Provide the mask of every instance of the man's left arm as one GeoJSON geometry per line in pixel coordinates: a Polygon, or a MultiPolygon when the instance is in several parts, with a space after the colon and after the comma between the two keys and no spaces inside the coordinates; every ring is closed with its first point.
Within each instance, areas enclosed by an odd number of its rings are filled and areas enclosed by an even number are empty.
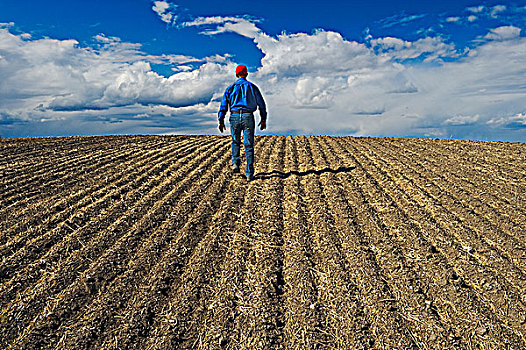
{"type": "Polygon", "coordinates": [[[262,130],[266,129],[267,113],[266,105],[262,95],[258,87],[256,85],[255,88],[255,92],[256,102],[258,106],[261,120],[259,124],[262,130]]]}

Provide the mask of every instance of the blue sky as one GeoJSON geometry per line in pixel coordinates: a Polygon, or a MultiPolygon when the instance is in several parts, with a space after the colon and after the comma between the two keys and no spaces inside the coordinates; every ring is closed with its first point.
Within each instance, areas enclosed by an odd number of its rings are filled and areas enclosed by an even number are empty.
{"type": "Polygon", "coordinates": [[[522,1],[274,1],[241,3],[234,1],[39,1],[0,0],[0,135],[6,137],[140,133],[178,133],[205,134],[216,133],[216,114],[222,92],[234,79],[233,71],[238,63],[249,65],[250,79],[261,87],[269,108],[269,134],[312,134],[434,137],[468,139],[526,141],[526,28],[526,2],[522,1]]]}

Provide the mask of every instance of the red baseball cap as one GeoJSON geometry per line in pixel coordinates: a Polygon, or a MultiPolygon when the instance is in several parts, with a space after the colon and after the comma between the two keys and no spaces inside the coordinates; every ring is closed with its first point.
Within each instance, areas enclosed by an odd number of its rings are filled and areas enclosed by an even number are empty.
{"type": "Polygon", "coordinates": [[[244,65],[238,65],[236,69],[236,75],[241,76],[247,76],[248,74],[247,67],[244,65]]]}

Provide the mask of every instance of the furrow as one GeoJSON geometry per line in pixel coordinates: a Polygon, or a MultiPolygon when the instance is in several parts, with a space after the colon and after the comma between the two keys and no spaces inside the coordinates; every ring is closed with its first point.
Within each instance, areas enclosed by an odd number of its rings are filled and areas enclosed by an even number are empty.
{"type": "Polygon", "coordinates": [[[456,255],[464,259],[459,259],[466,274],[470,276],[470,282],[481,296],[482,300],[493,300],[489,304],[500,318],[510,326],[515,328],[524,338],[526,330],[526,326],[519,321],[526,316],[526,305],[523,299],[526,280],[524,274],[492,248],[479,242],[484,241],[485,237],[470,230],[450,210],[444,208],[424,189],[415,184],[413,180],[396,171],[396,165],[389,165],[389,171],[385,170],[387,166],[380,164],[384,161],[366,151],[364,153],[380,172],[400,188],[404,190],[412,201],[423,210],[426,215],[444,232],[449,234],[448,238],[457,245],[456,255]],[[492,281],[497,281],[494,286],[492,281]],[[502,311],[514,307],[508,311],[502,311]]]}
{"type": "MultiPolygon", "coordinates": [[[[4,183],[6,187],[11,186],[11,190],[4,193],[0,199],[6,208],[10,208],[16,204],[21,195],[25,198],[29,194],[35,195],[53,193],[54,188],[62,188],[73,182],[75,178],[72,174],[76,174],[79,169],[84,165],[92,163],[94,159],[99,158],[100,153],[105,155],[97,162],[111,161],[115,161],[115,155],[120,153],[121,149],[113,149],[108,155],[106,149],[98,150],[90,149],[86,149],[85,152],[74,152],[73,158],[69,153],[59,158],[52,158],[39,169],[35,170],[30,167],[26,167],[24,163],[19,167],[21,174],[15,174],[11,180],[4,183]],[[64,183],[64,179],[74,179],[68,182],[64,183]]],[[[38,163],[39,168],[42,163],[38,163]]]]}
{"type": "MultiPolygon", "coordinates": [[[[93,143],[90,147],[75,152],[82,154],[86,157],[90,158],[95,161],[87,163],[87,166],[83,168],[79,166],[73,167],[76,171],[75,172],[67,171],[62,173],[66,174],[62,177],[53,176],[52,172],[56,171],[56,164],[61,164],[62,160],[55,158],[49,160],[50,156],[41,156],[45,161],[40,160],[40,162],[46,162],[44,168],[48,170],[50,166],[54,166],[51,172],[44,173],[35,177],[39,184],[30,183],[26,186],[29,189],[23,190],[22,186],[23,182],[19,175],[25,175],[32,176],[36,173],[31,169],[27,167],[21,167],[24,173],[15,176],[16,182],[16,186],[15,190],[23,193],[25,201],[36,198],[44,198],[49,199],[49,195],[56,195],[57,190],[68,189],[71,184],[75,184],[80,174],[84,176],[93,174],[88,170],[94,168],[99,171],[100,164],[114,164],[121,159],[125,159],[126,155],[118,153],[123,149],[133,151],[154,149],[153,138],[160,143],[166,143],[166,138],[155,136],[147,139],[152,141],[146,142],[140,142],[141,138],[136,137],[124,139],[123,141],[111,143],[110,139],[102,145],[98,144],[103,142],[93,143]],[[52,181],[44,181],[50,177],[52,181]],[[97,155],[103,154],[102,158],[97,155]],[[117,154],[118,158],[113,157],[117,154]],[[69,182],[64,181],[69,179],[69,182]]],[[[49,152],[58,153],[53,149],[44,148],[43,152],[49,152]]],[[[20,202],[15,202],[8,207],[19,206],[20,202]]],[[[67,155],[63,157],[67,160],[72,157],[67,155]]],[[[184,141],[184,138],[174,137],[176,139],[184,141]]],[[[79,148],[74,145],[70,147],[79,148]]]]}
{"type": "MultiPolygon", "coordinates": [[[[89,169],[82,169],[75,173],[69,175],[74,179],[70,185],[62,184],[63,191],[54,191],[53,195],[37,192],[31,195],[25,194],[24,198],[11,207],[7,213],[3,214],[7,219],[10,215],[13,219],[18,221],[16,227],[7,227],[11,232],[15,231],[20,227],[32,227],[34,223],[64,207],[68,207],[67,203],[71,200],[78,201],[90,191],[90,193],[95,193],[101,188],[117,178],[122,176],[115,168],[121,168],[123,172],[127,171],[133,162],[140,162],[151,157],[152,153],[158,151],[159,147],[165,143],[158,142],[153,143],[152,139],[151,146],[146,149],[128,148],[126,153],[121,158],[127,159],[125,163],[113,159],[102,166],[98,162],[89,169]],[[16,219],[25,216],[30,216],[33,221],[25,222],[16,219]],[[50,207],[49,203],[54,203],[50,207]]],[[[7,232],[3,232],[0,240],[5,241],[7,232]]]]}
{"type": "Polygon", "coordinates": [[[453,161],[463,169],[470,170],[475,170],[477,176],[488,173],[489,174],[501,175],[509,181],[520,184],[517,180],[526,178],[525,169],[524,165],[517,161],[520,157],[520,152],[518,149],[514,152],[507,152],[502,149],[506,144],[502,143],[471,141],[445,140],[407,139],[408,144],[419,148],[419,150],[427,154],[432,151],[430,159],[443,160],[449,163],[453,161]],[[506,165],[506,173],[502,173],[502,165],[506,165]],[[499,157],[499,153],[506,154],[502,157],[499,157]],[[510,173],[515,175],[510,177],[510,173]],[[449,157],[445,157],[446,153],[449,157]]]}
{"type": "Polygon", "coordinates": [[[80,137],[0,140],[0,349],[418,349],[526,349],[526,218],[524,144],[472,141],[377,138],[256,136],[256,180],[248,184],[243,176],[230,173],[230,136],[134,136],[80,137]]]}
{"type": "MultiPolygon", "coordinates": [[[[81,279],[70,280],[72,284],[53,298],[53,302],[49,302],[44,309],[37,315],[15,343],[22,343],[28,342],[43,345],[45,341],[62,322],[78,311],[83,302],[93,297],[101,289],[111,283],[116,276],[121,273],[127,263],[132,256],[135,248],[141,242],[148,238],[148,233],[163,222],[166,208],[171,206],[174,200],[172,196],[176,196],[188,188],[188,184],[193,178],[198,177],[197,170],[191,170],[190,181],[183,181],[179,178],[168,178],[159,185],[152,191],[151,206],[145,203],[147,210],[124,236],[120,237],[111,248],[106,249],[103,254],[93,261],[90,267],[81,274],[81,279]],[[61,302],[55,302],[58,298],[61,302]]],[[[109,231],[114,231],[111,227],[109,231]]]]}
{"type": "MultiPolygon", "coordinates": [[[[22,165],[27,165],[22,168],[34,167],[45,168],[42,165],[70,159],[72,155],[85,153],[85,151],[104,150],[119,145],[130,142],[132,138],[136,139],[139,137],[123,136],[109,136],[107,137],[75,137],[57,138],[53,137],[49,138],[17,139],[16,145],[12,147],[16,155],[10,159],[6,164],[16,163],[22,165]],[[32,153],[24,153],[22,147],[31,147],[32,153]],[[61,158],[50,158],[49,155],[59,156],[61,158]]],[[[33,172],[38,168],[30,168],[33,172]]]]}
{"type": "MultiPolygon", "coordinates": [[[[241,285],[236,311],[236,317],[233,323],[233,335],[229,340],[228,346],[243,349],[278,349],[283,340],[283,294],[284,290],[283,269],[283,227],[282,222],[283,212],[282,201],[283,185],[280,179],[273,178],[266,180],[258,180],[255,186],[250,186],[247,195],[253,198],[248,204],[248,217],[253,219],[240,231],[249,237],[250,250],[245,263],[246,273],[241,285]]],[[[282,170],[285,147],[284,137],[273,136],[271,140],[271,147],[263,170],[267,172],[272,169],[282,170]]]]}
{"type": "MultiPolygon", "coordinates": [[[[47,175],[50,166],[55,166],[70,161],[78,156],[85,157],[86,150],[92,151],[101,149],[97,146],[100,142],[90,144],[76,139],[77,145],[70,141],[64,144],[47,142],[43,139],[36,139],[34,140],[21,140],[22,144],[13,148],[17,151],[21,151],[20,146],[24,146],[24,143],[32,142],[33,146],[37,150],[34,155],[30,154],[20,157],[14,157],[0,166],[2,176],[0,180],[0,184],[5,188],[9,188],[9,185],[15,185],[15,187],[11,186],[11,190],[19,190],[26,181],[36,181],[41,182],[43,175],[47,175]],[[88,147],[79,150],[80,144],[88,147]]],[[[10,191],[4,191],[2,195],[3,200],[11,193],[10,191]]],[[[110,142],[105,142],[105,150],[111,145],[110,142]]],[[[26,197],[28,191],[24,191],[26,197]]],[[[29,193],[33,193],[36,191],[30,191],[29,193]]]]}
{"type": "Polygon", "coordinates": [[[494,161],[498,169],[499,165],[496,164],[510,164],[516,169],[526,170],[526,166],[521,158],[524,154],[524,143],[516,142],[495,142],[473,141],[461,141],[463,142],[477,147],[471,147],[471,153],[477,156],[476,160],[482,158],[480,163],[485,164],[494,161]],[[478,153],[482,153],[479,156],[478,153]]]}
{"type": "MultiPolygon", "coordinates": [[[[227,166],[227,157],[219,155],[214,163],[206,172],[202,171],[202,175],[184,195],[178,198],[173,208],[165,215],[166,219],[138,248],[121,274],[106,287],[100,290],[97,298],[82,306],[76,318],[72,318],[57,330],[58,347],[85,349],[94,347],[99,348],[104,339],[113,339],[119,334],[119,338],[138,337],[146,337],[151,323],[158,308],[158,304],[143,305],[148,302],[143,298],[143,304],[138,308],[138,301],[145,291],[162,273],[167,264],[161,262],[167,259],[172,265],[176,259],[183,265],[202,239],[211,218],[211,213],[216,211],[221,203],[219,199],[225,191],[230,178],[230,172],[227,166]],[[122,327],[128,324],[131,334],[123,336],[122,327]],[[111,329],[117,330],[112,334],[104,334],[111,329]],[[175,247],[175,251],[170,251],[170,247],[175,247]],[[119,322],[120,319],[128,323],[119,322]]],[[[160,289],[149,294],[149,300],[159,302],[157,295],[160,289]]]]}
{"type": "Polygon", "coordinates": [[[490,142],[472,141],[450,141],[437,142],[437,145],[443,148],[448,143],[455,145],[455,143],[463,146],[462,151],[457,153],[452,153],[452,157],[458,157],[465,154],[465,158],[478,170],[483,170],[487,169],[487,172],[501,174],[509,177],[509,173],[514,175],[508,178],[515,181],[519,179],[526,180],[526,166],[523,160],[525,143],[490,142]],[[505,165],[507,174],[502,172],[502,165],[505,165]]]}
{"type": "Polygon", "coordinates": [[[411,140],[396,141],[392,144],[399,149],[401,154],[405,153],[420,154],[425,159],[423,165],[437,169],[440,174],[443,168],[449,169],[448,177],[455,177],[462,184],[461,188],[471,189],[471,193],[478,198],[482,198],[497,211],[517,215],[524,218],[524,213],[520,209],[526,209],[526,201],[522,195],[526,190],[524,185],[525,181],[526,173],[522,173],[523,180],[518,180],[516,176],[509,176],[513,168],[509,163],[504,163],[498,164],[498,168],[489,170],[481,166],[473,166],[471,163],[477,158],[465,156],[460,159],[459,154],[463,154],[461,149],[456,149],[451,146],[445,149],[445,154],[440,150],[434,150],[442,146],[442,142],[426,142],[427,148],[421,146],[419,142],[414,141],[410,144],[412,147],[401,148],[411,140]],[[499,180],[496,174],[503,174],[508,177],[499,180]],[[414,147],[418,148],[414,152],[410,149],[414,147]]]}
{"type": "MultiPolygon", "coordinates": [[[[130,183],[128,179],[132,179],[157,164],[157,160],[170,154],[177,154],[180,150],[175,151],[170,144],[163,148],[140,155],[135,158],[131,158],[128,162],[111,166],[111,173],[103,172],[97,176],[93,175],[87,182],[78,184],[79,189],[72,188],[70,197],[61,192],[57,197],[46,200],[41,200],[40,205],[33,205],[29,207],[31,215],[29,219],[20,219],[24,216],[24,212],[16,213],[18,219],[5,233],[1,240],[4,245],[0,247],[0,254],[8,250],[14,252],[27,243],[34,244],[33,238],[42,240],[46,233],[60,225],[78,226],[83,217],[90,217],[90,208],[98,208],[94,203],[101,203],[100,199],[107,197],[110,192],[119,192],[119,188],[130,183]]],[[[118,194],[112,194],[117,200],[118,194]]]]}
{"type": "Polygon", "coordinates": [[[472,284],[469,275],[465,273],[461,254],[458,246],[441,227],[436,224],[422,208],[411,199],[410,188],[401,188],[394,184],[396,180],[389,177],[383,170],[371,165],[373,161],[356,148],[356,143],[348,142],[343,145],[337,139],[346,155],[353,157],[357,163],[368,174],[367,178],[381,188],[382,192],[374,196],[383,200],[378,203],[373,203],[378,207],[378,211],[384,215],[391,214],[395,215],[392,220],[398,223],[392,228],[398,230],[397,235],[400,239],[414,244],[421,243],[423,248],[407,251],[413,255],[418,254],[416,261],[420,259],[436,264],[434,269],[426,269],[422,271],[431,274],[429,286],[437,289],[436,293],[437,311],[442,317],[446,317],[454,326],[458,338],[468,343],[479,336],[475,331],[489,324],[480,337],[487,348],[500,348],[523,342],[508,325],[495,315],[493,306],[488,304],[472,284]],[[446,315],[458,313],[459,317],[449,317],[446,315]],[[486,322],[466,320],[488,320],[486,322]],[[443,265],[443,272],[438,268],[443,265]],[[432,253],[426,256],[425,251],[432,253]],[[464,311],[469,315],[463,316],[464,311]]]}
{"type": "MultiPolygon", "coordinates": [[[[231,236],[229,240],[230,248],[217,274],[217,278],[212,279],[209,284],[211,293],[202,294],[202,301],[191,315],[184,337],[189,337],[190,342],[184,341],[180,344],[183,348],[191,346],[191,342],[199,341],[194,345],[201,349],[216,348],[219,346],[238,348],[244,345],[236,343],[231,339],[236,331],[235,323],[240,315],[239,306],[245,299],[243,284],[248,272],[247,261],[252,252],[254,228],[257,224],[255,217],[255,201],[261,196],[259,184],[252,184],[240,183],[245,187],[243,204],[231,208],[230,217],[234,225],[231,229],[231,236]]],[[[256,147],[255,165],[257,169],[268,165],[273,144],[273,137],[262,137],[262,146],[256,147]]]]}
{"type": "MultiPolygon", "coordinates": [[[[358,255],[345,253],[344,236],[355,235],[355,232],[342,232],[343,228],[338,226],[329,204],[329,200],[325,193],[324,186],[332,186],[326,182],[326,173],[304,179],[307,207],[309,214],[309,225],[315,247],[316,264],[314,273],[318,280],[319,299],[317,305],[326,318],[321,330],[327,332],[328,342],[325,346],[335,343],[341,347],[348,343],[351,349],[373,345],[380,348],[392,349],[396,348],[415,349],[417,345],[412,337],[406,321],[399,314],[397,310],[382,300],[391,300],[395,298],[381,275],[381,269],[368,258],[362,257],[361,261],[354,260],[358,255]],[[366,329],[375,338],[363,339],[358,336],[366,329]],[[355,321],[363,321],[362,312],[366,314],[371,323],[360,324],[355,321]]],[[[319,162],[312,150],[317,139],[308,137],[304,142],[304,163],[319,170],[319,162]]]]}
{"type": "MultiPolygon", "coordinates": [[[[168,166],[166,159],[175,151],[171,151],[157,162],[138,169],[139,173],[134,172],[128,173],[118,184],[112,184],[103,192],[101,197],[75,212],[72,217],[62,221],[47,231],[40,231],[39,227],[35,228],[35,238],[28,237],[24,248],[8,257],[3,257],[0,269],[2,280],[12,277],[0,286],[0,305],[13,298],[17,292],[37,281],[43,273],[54,273],[59,266],[53,266],[67,257],[67,254],[71,254],[84,247],[103,229],[105,224],[110,226],[111,222],[108,218],[121,216],[121,210],[126,210],[126,200],[137,198],[140,190],[146,186],[154,187],[156,183],[151,180],[157,181],[152,175],[162,172],[168,166]],[[137,187],[129,191],[132,186],[137,187]],[[106,215],[99,215],[102,211],[106,215]]],[[[181,158],[181,162],[184,163],[185,158],[181,158]]]]}
{"type": "MultiPolygon", "coordinates": [[[[185,220],[184,225],[167,251],[158,261],[142,282],[138,284],[137,291],[128,300],[125,305],[113,318],[120,320],[114,324],[100,337],[96,347],[104,349],[125,348],[141,348],[141,344],[148,340],[154,328],[155,321],[160,317],[170,300],[178,296],[174,292],[181,283],[184,268],[198,255],[201,259],[207,259],[209,265],[220,263],[224,257],[228,237],[216,227],[222,214],[222,208],[232,205],[235,184],[231,177],[230,169],[226,166],[218,178],[214,180],[210,187],[211,195],[206,197],[199,203],[195,215],[189,220],[185,220]]],[[[216,163],[215,167],[224,166],[224,163],[216,163]]],[[[230,159],[227,155],[225,162],[230,159]]],[[[207,185],[203,184],[201,188],[207,185]]]]}
{"type": "Polygon", "coordinates": [[[112,139],[113,140],[122,139],[130,136],[112,136],[108,137],[57,137],[35,138],[28,138],[2,139],[0,142],[3,151],[6,151],[6,161],[2,163],[8,164],[13,161],[27,161],[33,155],[40,156],[42,146],[51,147],[56,150],[68,150],[72,148],[71,145],[84,146],[92,147],[94,141],[101,142],[101,139],[108,140],[112,139]]]}
{"type": "MultiPolygon", "coordinates": [[[[246,202],[250,197],[246,195],[248,187],[244,179],[237,177],[231,181],[227,197],[227,206],[214,215],[213,223],[206,234],[210,239],[203,240],[194,252],[185,266],[179,282],[174,284],[169,295],[169,303],[165,305],[159,316],[154,322],[154,326],[149,338],[145,342],[140,344],[140,348],[151,349],[182,348],[204,348],[202,342],[207,339],[206,333],[210,334],[214,328],[213,320],[222,320],[221,325],[226,328],[224,332],[212,333],[214,340],[208,340],[212,344],[211,348],[217,348],[226,344],[225,337],[230,329],[229,324],[229,317],[235,307],[233,297],[242,282],[238,279],[244,274],[242,266],[245,262],[242,258],[246,253],[246,240],[238,234],[241,214],[246,213],[246,202]],[[200,328],[201,322],[205,322],[206,328],[200,328]],[[225,313],[229,313],[227,317],[221,318],[225,313]]],[[[256,161],[260,160],[259,154],[268,149],[269,137],[258,137],[255,150],[256,154],[256,161]]]]}
{"type": "Polygon", "coordinates": [[[522,243],[524,239],[517,239],[512,232],[504,232],[501,218],[493,216],[491,211],[485,208],[483,203],[479,201],[473,204],[473,200],[464,200],[462,191],[456,186],[446,186],[446,184],[437,184],[434,180],[427,177],[422,173],[414,170],[410,164],[400,162],[398,157],[391,155],[387,152],[376,148],[376,154],[382,152],[385,157],[391,157],[390,172],[396,171],[399,175],[405,177],[409,185],[420,190],[427,197],[433,199],[432,210],[435,215],[441,218],[447,218],[448,224],[454,226],[461,233],[457,236],[463,246],[472,249],[472,254],[483,264],[502,274],[510,283],[519,287],[522,295],[526,288],[526,246],[522,243]],[[485,215],[492,216],[492,220],[488,219],[485,215]]]}
{"type": "Polygon", "coordinates": [[[450,169],[450,167],[444,167],[444,162],[439,166],[434,164],[434,161],[418,161],[422,157],[415,151],[411,151],[412,157],[401,155],[403,153],[395,151],[399,143],[393,141],[386,146],[380,143],[383,150],[392,156],[407,159],[407,161],[402,163],[408,166],[422,177],[427,179],[426,186],[432,190],[438,187],[441,191],[449,193],[456,203],[460,202],[465,206],[469,207],[471,211],[487,218],[488,223],[494,222],[498,222],[499,226],[498,230],[506,230],[514,240],[518,239],[522,241],[526,238],[522,223],[526,221],[526,214],[516,207],[518,206],[513,204],[502,196],[491,192],[490,188],[483,184],[476,184],[466,178],[470,176],[465,176],[459,177],[449,170],[446,174],[445,169],[450,169]],[[416,163],[412,158],[417,158],[416,163]]]}
{"type": "MultiPolygon", "coordinates": [[[[15,161],[6,169],[12,172],[11,176],[7,175],[2,181],[4,186],[11,189],[2,194],[2,201],[10,203],[9,199],[12,193],[14,193],[13,197],[20,193],[26,192],[27,188],[31,187],[31,189],[44,187],[41,180],[50,178],[55,184],[60,178],[55,174],[69,174],[65,170],[72,169],[77,170],[78,166],[84,165],[86,161],[92,160],[87,153],[95,155],[98,157],[106,151],[105,149],[86,148],[81,152],[77,151],[64,153],[57,155],[55,150],[44,148],[41,151],[41,155],[30,160],[20,161],[15,161]],[[46,154],[53,152],[51,155],[46,154]]],[[[101,160],[110,159],[114,154],[118,154],[119,149],[115,149],[109,154],[104,156],[101,160]]]]}
{"type": "MultiPolygon", "coordinates": [[[[131,149],[130,154],[136,153],[135,157],[131,158],[125,163],[112,164],[108,166],[109,169],[103,168],[96,172],[87,174],[82,178],[77,180],[74,186],[53,196],[43,198],[36,203],[24,204],[28,207],[22,211],[10,214],[17,217],[23,216],[26,211],[33,221],[25,222],[21,222],[13,228],[10,227],[10,231],[16,231],[18,227],[32,228],[35,223],[46,223],[50,220],[52,215],[58,215],[62,212],[73,209],[70,201],[75,201],[78,207],[78,202],[84,202],[86,199],[91,200],[94,198],[86,198],[88,193],[92,197],[97,197],[101,191],[107,190],[108,187],[112,185],[112,182],[122,178],[124,175],[128,175],[129,171],[134,171],[139,165],[144,163],[149,160],[154,161],[160,157],[158,144],[154,144],[156,151],[150,150],[147,152],[137,155],[136,149],[131,149]],[[129,165],[136,165],[133,169],[129,165]],[[71,193],[68,197],[65,193],[71,193]]],[[[172,150],[172,145],[165,145],[163,152],[167,150],[172,150]]],[[[8,240],[4,235],[2,241],[8,240]]]]}
{"type": "Polygon", "coordinates": [[[8,335],[18,331],[24,326],[21,338],[31,335],[38,336],[38,327],[51,327],[55,324],[60,323],[61,318],[73,311],[69,308],[72,303],[78,302],[77,298],[81,296],[85,298],[91,297],[101,286],[111,282],[115,276],[116,269],[107,271],[112,266],[121,267],[129,259],[134,246],[144,239],[144,235],[151,227],[155,227],[160,224],[159,217],[162,217],[162,209],[173,204],[174,197],[185,191],[200,174],[194,166],[204,159],[204,164],[210,163],[211,156],[220,152],[222,147],[218,144],[205,152],[194,157],[182,167],[170,165],[158,176],[165,179],[150,189],[145,196],[140,192],[136,192],[135,196],[140,198],[133,208],[111,222],[109,227],[101,228],[106,234],[95,241],[90,245],[86,245],[81,249],[60,262],[59,267],[63,270],[53,270],[53,277],[44,277],[32,287],[31,293],[26,292],[19,294],[8,307],[8,311],[0,319],[0,323],[8,328],[8,335]],[[15,322],[11,324],[20,315],[37,314],[32,320],[22,317],[22,324],[15,322]],[[91,281],[88,286],[84,285],[76,278],[80,275],[91,277],[86,280],[91,281]],[[167,176],[174,170],[179,170],[175,176],[167,176]],[[96,275],[102,270],[108,273],[96,275]],[[64,299],[71,296],[67,303],[64,299]]]}
{"type": "Polygon", "coordinates": [[[308,231],[305,196],[304,190],[301,185],[299,176],[292,175],[292,171],[299,171],[301,164],[298,159],[295,140],[290,136],[286,138],[285,171],[281,174],[270,174],[266,176],[284,177],[284,190],[283,199],[284,203],[283,224],[283,250],[284,254],[283,269],[283,277],[285,285],[284,296],[284,338],[283,345],[285,349],[302,350],[314,349],[327,342],[326,335],[318,331],[321,327],[321,320],[320,309],[316,305],[318,290],[314,278],[314,263],[312,258],[313,252],[311,236],[308,231]]]}
{"type": "Polygon", "coordinates": [[[38,169],[44,169],[44,167],[52,163],[52,160],[41,150],[48,149],[54,154],[62,154],[62,158],[57,159],[60,160],[68,159],[71,154],[76,154],[80,153],[78,148],[82,146],[92,150],[93,144],[80,139],[67,141],[55,138],[40,138],[38,139],[16,139],[10,147],[13,153],[11,155],[7,154],[4,162],[1,162],[0,165],[7,166],[6,178],[2,180],[10,180],[24,174],[24,173],[13,169],[13,165],[22,165],[20,169],[29,168],[33,172],[38,169]],[[23,148],[28,149],[27,153],[23,148]],[[75,143],[75,147],[71,146],[75,143]]]}
{"type": "MultiPolygon", "coordinates": [[[[524,211],[526,208],[526,200],[522,194],[526,191],[525,180],[521,180],[517,181],[516,177],[511,176],[506,179],[499,179],[494,176],[499,173],[508,175],[513,167],[508,163],[502,163],[497,171],[489,171],[483,168],[478,167],[473,169],[469,165],[472,158],[467,157],[461,158],[454,158],[458,152],[452,151],[453,157],[445,157],[439,154],[434,158],[429,158],[424,162],[425,168],[431,168],[440,174],[446,166],[449,171],[448,178],[456,178],[456,182],[460,185],[459,189],[470,193],[471,196],[480,200],[497,212],[520,225],[526,218],[524,211]],[[517,182],[514,186],[513,182],[517,182]]],[[[419,147],[417,151],[425,155],[427,151],[419,147]]],[[[434,143],[431,143],[429,148],[436,147],[434,143]]],[[[526,171],[523,176],[526,177],[526,171]]]]}
{"type": "MultiPolygon", "coordinates": [[[[364,175],[355,167],[350,167],[345,164],[339,168],[351,168],[351,172],[331,173],[321,179],[325,181],[326,198],[331,198],[331,208],[338,227],[349,227],[359,235],[349,234],[340,238],[347,246],[356,247],[362,246],[374,254],[376,263],[395,298],[385,301],[387,307],[397,311],[401,317],[407,321],[412,336],[420,347],[430,346],[438,349],[454,347],[453,335],[432,308],[434,298],[425,292],[426,286],[426,281],[421,280],[420,275],[410,259],[405,255],[389,224],[396,225],[396,221],[391,221],[381,217],[377,209],[370,204],[364,193],[365,184],[356,183],[356,178],[364,175]]],[[[328,167],[332,164],[341,165],[342,161],[331,139],[322,138],[315,152],[314,158],[323,161],[324,166],[328,167]]],[[[350,163],[350,159],[345,162],[350,163]]]]}
{"type": "MultiPolygon", "coordinates": [[[[89,239],[89,229],[93,230],[93,226],[97,227],[97,229],[94,233],[101,229],[100,225],[103,224],[102,219],[108,219],[103,215],[96,215],[87,223],[73,232],[77,235],[68,237],[68,240],[62,240],[62,244],[69,244],[68,246],[58,247],[52,245],[52,250],[54,250],[59,258],[59,259],[63,259],[63,252],[67,249],[72,252],[85,244],[81,240],[89,239]],[[88,232],[84,233],[83,234],[82,229],[87,229],[88,232]],[[72,242],[76,246],[74,247],[70,246],[72,242]],[[100,220],[100,224],[96,223],[100,220]]],[[[95,205],[105,199],[109,199],[113,195],[124,194],[122,201],[111,201],[110,203],[113,207],[113,211],[116,215],[119,209],[124,206],[124,201],[132,196],[135,191],[130,192],[120,191],[108,194],[93,204],[95,205]]],[[[33,271],[26,269],[21,275],[23,280],[28,278],[24,276],[31,276],[32,281],[36,281],[34,278],[35,273],[38,273],[38,269],[48,269],[53,266],[45,265],[47,266],[35,266],[33,271]]],[[[145,173],[140,177],[135,179],[135,186],[139,186],[148,179],[149,175],[156,174],[154,173],[163,167],[151,168],[149,172],[145,173]]],[[[99,207],[98,212],[104,211],[106,215],[112,215],[112,210],[108,211],[108,208],[103,208],[99,207]]],[[[53,261],[49,253],[44,257],[48,259],[47,263],[52,265],[53,261]]],[[[67,229],[69,225],[61,225],[65,235],[69,232],[67,229]]],[[[19,280],[16,284],[17,285],[21,284],[19,280]]],[[[131,181],[128,187],[132,185],[131,181]]],[[[56,237],[62,237],[62,233],[61,235],[56,237]]],[[[71,227],[68,228],[73,231],[71,227]]],[[[153,181],[152,184],[156,184],[153,181]]]]}
{"type": "Polygon", "coordinates": [[[26,158],[38,152],[35,147],[31,147],[37,139],[27,139],[19,138],[7,139],[3,138],[5,139],[0,139],[0,150],[4,156],[0,160],[0,166],[8,164],[20,158],[26,158]]]}

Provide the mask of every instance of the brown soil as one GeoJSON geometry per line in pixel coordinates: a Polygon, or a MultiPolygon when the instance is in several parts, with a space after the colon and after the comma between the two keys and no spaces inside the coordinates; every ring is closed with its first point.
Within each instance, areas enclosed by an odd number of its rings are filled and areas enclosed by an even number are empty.
{"type": "Polygon", "coordinates": [[[256,137],[256,180],[247,184],[243,176],[230,173],[230,139],[222,136],[115,136],[0,140],[0,349],[516,349],[526,349],[526,144],[444,140],[310,137],[256,137]]]}

